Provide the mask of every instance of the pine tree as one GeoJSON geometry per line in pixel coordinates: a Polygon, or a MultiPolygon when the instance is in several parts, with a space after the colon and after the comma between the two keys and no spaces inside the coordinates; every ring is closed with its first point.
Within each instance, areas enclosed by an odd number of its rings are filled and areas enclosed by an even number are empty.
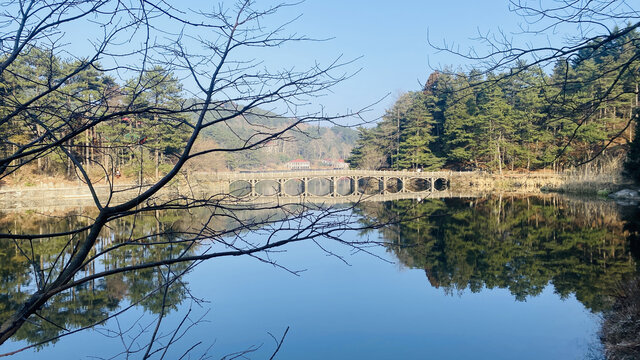
{"type": "Polygon", "coordinates": [[[435,138],[431,133],[435,122],[432,114],[432,110],[435,106],[435,101],[433,97],[425,94],[425,92],[417,92],[415,93],[408,93],[411,102],[404,115],[404,129],[399,146],[399,150],[394,162],[397,168],[405,169],[410,168],[417,169],[422,168],[431,170],[442,167],[443,160],[434,155],[430,147],[435,138]]]}
{"type": "Polygon", "coordinates": [[[457,165],[460,168],[478,167],[478,162],[477,153],[479,144],[477,135],[480,131],[476,126],[475,118],[478,111],[474,89],[470,86],[469,79],[465,74],[460,74],[454,78],[453,83],[452,95],[447,98],[445,107],[444,116],[445,120],[444,127],[445,146],[448,163],[457,165]]]}
{"type": "Polygon", "coordinates": [[[640,140],[638,136],[640,133],[640,108],[636,108],[635,113],[635,133],[636,135],[630,145],[629,151],[628,151],[624,165],[624,172],[626,176],[627,176],[637,183],[640,183],[640,140]]]}
{"type": "Polygon", "coordinates": [[[132,94],[140,94],[133,103],[144,111],[134,120],[135,130],[131,130],[133,143],[141,146],[140,152],[144,148],[148,148],[152,155],[155,179],[159,177],[159,171],[162,159],[181,149],[185,141],[186,132],[182,125],[187,118],[186,114],[175,113],[175,109],[183,108],[182,87],[177,77],[162,67],[156,66],[142,74],[141,78],[129,82],[125,91],[132,94]]]}

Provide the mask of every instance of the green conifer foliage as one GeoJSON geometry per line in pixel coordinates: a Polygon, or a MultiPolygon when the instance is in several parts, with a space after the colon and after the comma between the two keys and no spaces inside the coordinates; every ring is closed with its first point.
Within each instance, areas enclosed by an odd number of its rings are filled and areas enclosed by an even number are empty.
{"type": "Polygon", "coordinates": [[[640,129],[640,122],[637,117],[640,116],[640,109],[636,109],[635,118],[635,133],[636,135],[630,145],[629,151],[627,154],[626,160],[624,165],[625,173],[629,178],[633,179],[636,183],[640,183],[640,139],[639,141],[638,136],[640,129]]]}
{"type": "MultiPolygon", "coordinates": [[[[540,66],[528,64],[521,60],[506,72],[491,74],[474,70],[456,73],[436,72],[430,75],[422,92],[409,92],[401,96],[374,129],[361,131],[361,138],[354,152],[352,166],[359,167],[364,163],[399,169],[436,169],[442,167],[459,170],[480,169],[500,173],[504,171],[550,169],[556,171],[591,162],[598,164],[604,153],[611,158],[620,158],[628,151],[632,136],[630,124],[637,109],[640,84],[640,56],[638,49],[640,34],[632,27],[629,31],[614,28],[614,33],[624,34],[601,46],[596,42],[567,58],[559,57],[553,69],[548,73],[540,66]],[[368,156],[384,157],[387,161],[367,161],[368,156]]],[[[632,164],[638,156],[630,152],[627,162],[632,164]]]]}

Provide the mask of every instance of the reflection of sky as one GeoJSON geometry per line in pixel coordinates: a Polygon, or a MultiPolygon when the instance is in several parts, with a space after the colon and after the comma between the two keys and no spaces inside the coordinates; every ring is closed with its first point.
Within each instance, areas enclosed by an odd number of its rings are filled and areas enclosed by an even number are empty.
{"type": "MultiPolygon", "coordinates": [[[[496,289],[474,294],[467,291],[461,295],[445,295],[443,289],[435,289],[430,286],[423,271],[403,269],[365,254],[350,255],[347,249],[338,250],[352,266],[348,266],[334,257],[325,256],[315,245],[308,243],[291,245],[286,252],[274,256],[292,270],[308,269],[298,277],[248,257],[219,259],[202,264],[187,278],[195,296],[210,300],[211,311],[207,317],[208,322],[197,325],[182,342],[183,348],[201,339],[205,344],[216,343],[211,352],[214,358],[255,345],[263,344],[262,349],[249,358],[258,359],[268,358],[275,346],[267,331],[279,338],[287,325],[291,328],[277,359],[383,359],[402,358],[465,359],[573,359],[582,357],[597,328],[597,319],[572,297],[562,302],[549,286],[539,297],[518,303],[507,290],[496,289]]],[[[93,330],[67,338],[53,348],[46,348],[42,354],[51,359],[85,357],[89,355],[107,356],[116,353],[122,346],[116,341],[108,341],[93,330]]],[[[33,359],[34,353],[16,357],[20,359],[33,359]]],[[[375,251],[387,259],[391,256],[379,249],[375,251]]],[[[133,312],[123,323],[137,317],[133,312]]],[[[166,324],[176,321],[177,317],[171,317],[166,324]]]]}
{"type": "Polygon", "coordinates": [[[265,266],[256,262],[247,266],[229,259],[226,264],[206,264],[212,273],[211,286],[217,289],[213,304],[217,325],[214,330],[221,349],[225,342],[240,347],[250,341],[270,343],[265,331],[280,332],[287,326],[292,326],[281,358],[381,358],[502,358],[563,359],[576,357],[585,346],[586,338],[595,331],[594,318],[573,298],[562,302],[549,287],[540,297],[517,303],[507,290],[485,291],[481,293],[447,296],[439,289],[431,288],[422,270],[397,270],[397,265],[391,265],[366,255],[349,256],[348,260],[354,266],[348,267],[336,259],[317,255],[317,249],[303,244],[285,254],[286,264],[310,269],[298,278],[281,271],[266,271],[265,266]],[[214,276],[217,271],[227,275],[214,276]],[[306,254],[303,259],[297,252],[306,254]]]}

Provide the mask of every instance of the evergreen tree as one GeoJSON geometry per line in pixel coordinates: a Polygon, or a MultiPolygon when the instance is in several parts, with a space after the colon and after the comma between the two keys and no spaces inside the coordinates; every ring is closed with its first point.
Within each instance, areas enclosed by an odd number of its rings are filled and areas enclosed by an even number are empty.
{"type": "Polygon", "coordinates": [[[613,157],[619,157],[627,151],[632,135],[630,124],[634,110],[638,108],[638,96],[640,80],[640,60],[637,54],[637,42],[640,36],[634,29],[602,46],[594,39],[593,47],[585,47],[570,59],[558,58],[551,74],[547,75],[540,66],[529,65],[522,61],[516,62],[514,67],[507,72],[498,74],[484,74],[476,70],[453,75],[435,72],[430,75],[421,93],[410,92],[402,95],[371,133],[361,137],[359,144],[354,151],[359,158],[354,165],[365,162],[368,155],[386,157],[386,166],[398,169],[422,167],[432,169],[444,166],[455,169],[483,169],[499,172],[518,169],[533,170],[547,168],[558,171],[567,167],[595,160],[596,166],[605,157],[598,157],[606,152],[613,157]],[[615,70],[625,68],[621,74],[615,70]]]}
{"type": "Polygon", "coordinates": [[[129,100],[142,112],[132,123],[136,129],[131,131],[133,142],[141,146],[140,152],[144,148],[148,148],[152,152],[155,178],[159,178],[159,171],[162,159],[173,154],[183,147],[187,133],[184,126],[188,115],[175,111],[184,107],[184,101],[181,95],[182,87],[177,77],[162,67],[156,66],[142,74],[141,79],[131,79],[124,91],[128,94],[136,94],[136,99],[129,100]]]}
{"type": "Polygon", "coordinates": [[[478,168],[478,154],[480,143],[478,136],[481,132],[477,125],[476,116],[478,115],[477,96],[477,88],[472,87],[469,78],[466,74],[460,74],[453,80],[453,95],[448,98],[446,102],[446,109],[444,113],[445,120],[444,131],[447,159],[449,164],[455,164],[461,168],[478,168]]]}
{"type": "Polygon", "coordinates": [[[397,156],[394,159],[395,168],[406,169],[411,168],[415,169],[422,168],[430,170],[439,168],[444,164],[442,160],[433,154],[430,147],[435,139],[432,132],[435,122],[432,114],[435,106],[433,97],[427,95],[423,92],[407,93],[410,98],[410,103],[404,115],[403,121],[404,125],[404,130],[400,142],[397,156]]]}
{"type": "Polygon", "coordinates": [[[624,165],[625,175],[626,175],[637,183],[640,183],[640,140],[637,135],[640,134],[640,121],[638,118],[640,115],[640,109],[637,108],[635,111],[635,132],[636,136],[631,143],[624,165]]]}

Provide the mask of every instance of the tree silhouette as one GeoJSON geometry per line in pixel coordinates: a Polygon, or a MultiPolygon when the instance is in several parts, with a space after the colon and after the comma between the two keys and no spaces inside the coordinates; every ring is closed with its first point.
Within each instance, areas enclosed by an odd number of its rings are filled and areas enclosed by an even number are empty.
{"type": "MultiPolygon", "coordinates": [[[[248,152],[287,135],[303,123],[322,121],[334,122],[355,113],[329,117],[321,113],[301,111],[311,101],[347,77],[344,67],[349,63],[338,59],[326,65],[317,64],[309,68],[270,69],[260,62],[262,54],[290,43],[315,39],[286,33],[285,25],[272,25],[272,19],[289,3],[261,8],[250,0],[200,9],[158,1],[64,0],[60,1],[10,0],[3,3],[0,26],[0,180],[34,170],[54,172],[81,181],[91,195],[93,208],[55,225],[4,229],[0,235],[0,246],[19,260],[6,263],[1,269],[6,287],[18,289],[3,305],[0,323],[0,344],[17,335],[28,322],[41,329],[31,341],[39,343],[73,331],[65,327],[64,317],[78,317],[72,325],[82,328],[97,324],[115,302],[107,296],[108,288],[122,282],[130,285],[129,296],[155,313],[162,315],[184,294],[168,288],[197,262],[218,257],[248,255],[273,264],[268,251],[291,242],[327,238],[356,248],[338,235],[346,229],[360,227],[344,214],[347,210],[305,205],[251,204],[227,194],[193,187],[186,167],[197,157],[248,152]],[[239,119],[250,124],[252,132],[239,134],[231,146],[220,146],[210,141],[198,141],[207,130],[239,119]],[[164,227],[142,219],[168,211],[198,211],[205,214],[189,226],[164,227]],[[56,306],[71,312],[75,292],[83,293],[90,286],[97,308],[90,313],[55,312],[56,306]],[[114,184],[123,166],[127,166],[137,184],[124,189],[114,184]],[[250,123],[254,118],[287,117],[286,126],[250,123]],[[263,237],[245,236],[249,231],[260,233],[263,237]],[[277,209],[278,215],[264,212],[277,209]]],[[[153,353],[154,332],[144,358],[153,353]]]]}

